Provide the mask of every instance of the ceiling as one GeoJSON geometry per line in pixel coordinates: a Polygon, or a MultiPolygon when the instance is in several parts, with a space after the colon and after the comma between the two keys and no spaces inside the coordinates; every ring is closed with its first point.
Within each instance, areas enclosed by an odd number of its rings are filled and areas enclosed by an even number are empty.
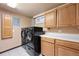
{"type": "Polygon", "coordinates": [[[7,4],[0,3],[0,7],[4,8],[10,11],[17,12],[29,17],[32,17],[36,15],[51,9],[56,7],[64,3],[18,3],[16,7],[17,8],[12,8],[6,5],[7,4]]]}

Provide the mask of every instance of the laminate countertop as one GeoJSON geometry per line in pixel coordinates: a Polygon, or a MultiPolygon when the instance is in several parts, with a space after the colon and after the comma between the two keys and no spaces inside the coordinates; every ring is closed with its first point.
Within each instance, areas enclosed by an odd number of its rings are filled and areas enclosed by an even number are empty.
{"type": "Polygon", "coordinates": [[[68,41],[79,42],[79,34],[69,34],[59,33],[55,33],[47,32],[43,35],[39,35],[42,37],[46,37],[56,39],[67,40],[68,41]]]}

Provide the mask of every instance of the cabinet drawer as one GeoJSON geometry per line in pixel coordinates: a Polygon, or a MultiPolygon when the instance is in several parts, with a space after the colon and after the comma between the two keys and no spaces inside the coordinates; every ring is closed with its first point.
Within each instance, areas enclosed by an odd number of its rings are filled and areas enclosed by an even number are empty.
{"type": "Polygon", "coordinates": [[[68,41],[64,40],[56,40],[56,44],[60,45],[71,48],[79,50],[79,43],[77,42],[68,41]]]}
{"type": "Polygon", "coordinates": [[[46,37],[42,37],[41,39],[48,42],[54,43],[54,39],[46,37]]]}

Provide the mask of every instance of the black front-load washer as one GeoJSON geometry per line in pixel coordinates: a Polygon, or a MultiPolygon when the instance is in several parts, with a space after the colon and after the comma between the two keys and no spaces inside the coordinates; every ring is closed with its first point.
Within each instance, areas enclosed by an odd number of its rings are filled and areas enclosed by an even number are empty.
{"type": "Polygon", "coordinates": [[[27,28],[22,28],[21,33],[22,45],[26,44],[30,41],[31,35],[29,38],[28,33],[29,35],[29,29],[27,28]]]}
{"type": "MultiPolygon", "coordinates": [[[[28,53],[28,54],[33,55],[39,55],[41,52],[41,39],[40,35],[43,34],[44,34],[43,31],[44,30],[40,27],[29,27],[31,28],[27,28],[23,31],[25,31],[24,38],[25,42],[28,42],[24,45],[25,47],[25,48],[28,53]]],[[[23,32],[22,33],[23,35],[23,32]]]]}

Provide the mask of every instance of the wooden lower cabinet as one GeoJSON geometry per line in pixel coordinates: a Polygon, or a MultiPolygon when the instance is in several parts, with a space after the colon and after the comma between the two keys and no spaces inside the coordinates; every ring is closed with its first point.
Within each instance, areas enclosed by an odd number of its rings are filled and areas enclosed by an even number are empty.
{"type": "Polygon", "coordinates": [[[66,40],[56,39],[44,37],[42,37],[41,42],[41,53],[46,56],[79,56],[79,43],[77,42],[68,41],[66,40]]]}
{"type": "Polygon", "coordinates": [[[66,47],[58,45],[56,45],[55,48],[55,55],[58,56],[79,56],[79,51],[66,47]]]}
{"type": "Polygon", "coordinates": [[[54,44],[43,40],[41,40],[41,53],[46,56],[54,56],[54,44]]]}

